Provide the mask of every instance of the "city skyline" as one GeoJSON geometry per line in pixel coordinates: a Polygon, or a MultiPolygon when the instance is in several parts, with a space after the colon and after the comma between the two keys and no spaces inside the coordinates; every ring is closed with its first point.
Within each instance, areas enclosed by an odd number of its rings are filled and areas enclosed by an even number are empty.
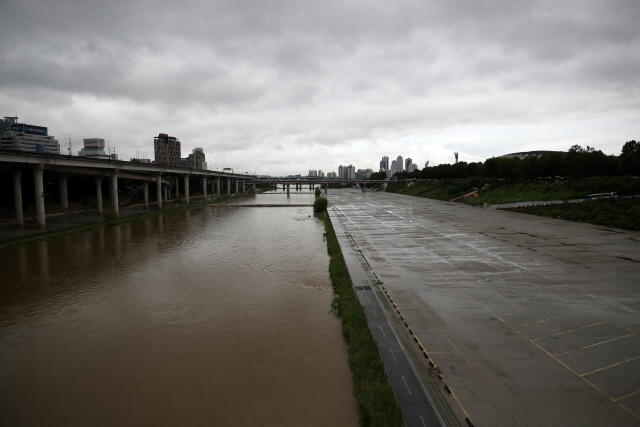
{"type": "Polygon", "coordinates": [[[0,115],[19,116],[24,122],[45,126],[63,144],[68,134],[77,147],[84,138],[105,138],[125,160],[139,147],[139,157],[153,158],[153,136],[163,133],[179,138],[187,152],[199,147],[207,153],[208,162],[273,175],[297,174],[312,169],[332,170],[343,161],[376,169],[381,157],[393,153],[410,153],[415,163],[453,163],[451,152],[459,152],[461,159],[470,163],[512,152],[539,150],[567,151],[575,143],[615,155],[621,143],[640,136],[640,103],[633,89],[639,86],[640,36],[636,23],[640,17],[640,3],[614,1],[603,3],[566,2],[552,5],[542,2],[480,4],[472,1],[404,3],[379,2],[356,4],[284,1],[275,5],[196,1],[178,5],[170,2],[88,2],[79,7],[75,2],[23,2],[10,0],[0,3],[0,62],[3,72],[0,95],[0,115]],[[156,23],[185,29],[178,37],[156,23]]]}

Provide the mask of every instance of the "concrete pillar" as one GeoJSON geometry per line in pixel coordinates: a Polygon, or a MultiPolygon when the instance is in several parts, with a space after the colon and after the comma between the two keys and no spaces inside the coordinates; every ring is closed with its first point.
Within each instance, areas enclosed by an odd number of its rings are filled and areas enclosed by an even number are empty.
{"type": "Polygon", "coordinates": [[[103,215],[102,191],[102,183],[103,177],[95,177],[94,180],[95,180],[96,188],[96,193],[97,205],[98,215],[101,216],[103,215]]]}
{"type": "Polygon", "coordinates": [[[63,174],[58,174],[59,200],[59,205],[64,209],[68,209],[69,205],[68,204],[68,195],[67,180],[67,176],[63,174]]]}
{"type": "Polygon", "coordinates": [[[175,198],[178,199],[179,199],[179,178],[177,175],[175,178],[175,191],[176,193],[175,198]]]}
{"type": "Polygon", "coordinates": [[[22,203],[21,182],[21,169],[17,169],[13,171],[14,195],[15,210],[16,222],[16,228],[23,228],[24,226],[23,207],[22,203]]]}
{"type": "Polygon", "coordinates": [[[162,189],[161,174],[157,174],[156,177],[156,196],[157,206],[159,210],[162,210],[163,206],[162,205],[162,189]]]}
{"type": "Polygon", "coordinates": [[[168,201],[168,195],[169,187],[168,185],[164,185],[164,199],[165,205],[168,201]]]}
{"type": "Polygon", "coordinates": [[[242,192],[245,193],[246,193],[246,180],[243,180],[242,183],[242,192]]]}
{"type": "Polygon", "coordinates": [[[231,179],[229,178],[227,178],[227,196],[230,196],[231,194],[231,179]]]}
{"type": "Polygon", "coordinates": [[[216,182],[213,176],[210,176],[210,183],[211,185],[210,190],[212,194],[215,192],[215,186],[216,182]]]}
{"type": "Polygon", "coordinates": [[[189,205],[189,175],[187,174],[188,175],[184,175],[184,186],[185,200],[185,204],[188,205],[189,205]]]}
{"type": "Polygon", "coordinates": [[[216,183],[217,197],[219,200],[221,197],[221,189],[220,184],[221,186],[221,179],[219,175],[216,179],[217,185],[216,183]]]}
{"type": "Polygon", "coordinates": [[[287,184],[287,196],[291,195],[290,194],[290,184],[287,184]]]}
{"type": "Polygon", "coordinates": [[[236,195],[240,194],[238,193],[239,181],[240,180],[236,179],[235,184],[235,195],[236,195]]]}
{"type": "Polygon", "coordinates": [[[203,199],[206,203],[207,199],[207,181],[206,176],[202,178],[203,195],[203,199]]]}
{"type": "Polygon", "coordinates": [[[111,197],[114,213],[116,214],[116,217],[119,217],[119,205],[118,196],[117,175],[118,177],[117,172],[113,172],[111,175],[110,179],[110,183],[111,197]]]}
{"type": "Polygon", "coordinates": [[[35,195],[36,207],[36,222],[39,229],[46,229],[45,216],[44,193],[43,179],[44,165],[40,165],[35,169],[33,170],[34,176],[35,195]]]}
{"type": "Polygon", "coordinates": [[[143,183],[143,187],[144,205],[145,209],[148,209],[149,207],[149,194],[148,187],[149,189],[148,181],[146,181],[143,183]]]}
{"type": "Polygon", "coordinates": [[[327,194],[328,184],[325,184],[325,189],[324,187],[325,193],[326,196],[327,194]]]}
{"type": "Polygon", "coordinates": [[[360,183],[362,190],[362,192],[365,192],[365,185],[364,183],[360,183]]]}

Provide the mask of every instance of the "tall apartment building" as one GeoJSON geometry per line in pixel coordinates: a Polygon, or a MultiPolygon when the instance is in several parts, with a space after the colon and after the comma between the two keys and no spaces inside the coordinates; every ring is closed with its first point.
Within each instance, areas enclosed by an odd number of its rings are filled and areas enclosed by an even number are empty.
{"type": "Polygon", "coordinates": [[[338,174],[338,178],[347,180],[354,179],[355,181],[355,168],[353,165],[345,166],[340,165],[338,169],[339,170],[338,174]]]}
{"type": "Polygon", "coordinates": [[[155,163],[159,165],[181,167],[182,167],[180,141],[176,138],[167,135],[169,134],[160,133],[159,136],[154,138],[154,145],[155,163]]]}
{"type": "Polygon", "coordinates": [[[322,170],[318,170],[317,173],[317,177],[322,178],[326,177],[325,176],[324,172],[322,170]]]}
{"type": "Polygon", "coordinates": [[[405,171],[410,172],[414,171],[413,170],[413,163],[411,158],[407,158],[406,160],[405,158],[405,171]]]}
{"type": "Polygon", "coordinates": [[[4,117],[4,120],[0,120],[0,149],[23,151],[41,153],[60,154],[60,146],[57,140],[53,136],[49,136],[47,127],[36,126],[17,122],[18,117],[4,117]]]}
{"type": "Polygon", "coordinates": [[[385,171],[389,169],[389,157],[387,156],[383,156],[381,161],[380,162],[380,169],[381,171],[385,171]]]}
{"type": "Polygon", "coordinates": [[[309,170],[308,178],[309,177],[318,177],[318,171],[314,170],[309,170]]]}
{"type": "Polygon", "coordinates": [[[403,158],[402,156],[398,156],[396,160],[396,166],[397,170],[394,172],[403,172],[404,170],[403,165],[404,167],[403,158]]]}
{"type": "Polygon", "coordinates": [[[329,172],[326,174],[326,178],[331,179],[336,179],[337,177],[337,176],[336,172],[329,172]]]}

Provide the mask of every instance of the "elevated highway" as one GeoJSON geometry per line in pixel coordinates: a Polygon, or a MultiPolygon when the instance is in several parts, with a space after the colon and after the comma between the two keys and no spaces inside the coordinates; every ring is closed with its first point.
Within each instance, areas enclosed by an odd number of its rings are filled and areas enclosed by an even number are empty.
{"type": "Polygon", "coordinates": [[[16,225],[21,229],[24,225],[22,194],[22,171],[29,171],[33,172],[36,210],[36,221],[38,228],[46,228],[45,219],[44,186],[43,177],[45,171],[54,173],[57,177],[60,206],[64,209],[68,208],[67,178],[72,175],[89,175],[95,178],[98,215],[102,215],[102,180],[108,178],[110,196],[115,214],[119,216],[118,187],[118,178],[143,181],[143,186],[145,209],[149,204],[149,195],[148,182],[156,182],[156,202],[159,210],[170,197],[180,198],[180,177],[183,181],[183,195],[186,203],[189,204],[189,178],[198,177],[202,186],[203,197],[207,199],[207,184],[211,183],[211,192],[216,191],[219,198],[225,188],[227,195],[231,194],[232,185],[235,186],[235,193],[250,191],[255,191],[255,178],[247,175],[175,167],[153,164],[91,158],[0,150],[0,169],[12,170],[15,204],[16,225]]]}

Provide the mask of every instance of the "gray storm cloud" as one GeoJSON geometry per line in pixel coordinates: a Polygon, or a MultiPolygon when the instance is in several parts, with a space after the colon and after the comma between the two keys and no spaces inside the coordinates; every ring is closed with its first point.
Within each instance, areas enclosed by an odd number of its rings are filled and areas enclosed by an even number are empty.
{"type": "Polygon", "coordinates": [[[185,151],[201,145],[212,161],[214,157],[265,173],[305,173],[309,169],[335,170],[339,163],[375,168],[381,155],[410,157],[433,164],[450,161],[447,153],[456,147],[472,161],[523,149],[566,149],[574,143],[590,144],[614,155],[625,140],[638,139],[640,59],[640,3],[634,1],[512,2],[508,1],[388,2],[156,2],[4,1],[0,3],[0,113],[48,126],[53,134],[70,133],[80,138],[102,135],[130,152],[134,145],[144,144],[150,157],[152,137],[163,131],[181,138],[185,151]]]}

